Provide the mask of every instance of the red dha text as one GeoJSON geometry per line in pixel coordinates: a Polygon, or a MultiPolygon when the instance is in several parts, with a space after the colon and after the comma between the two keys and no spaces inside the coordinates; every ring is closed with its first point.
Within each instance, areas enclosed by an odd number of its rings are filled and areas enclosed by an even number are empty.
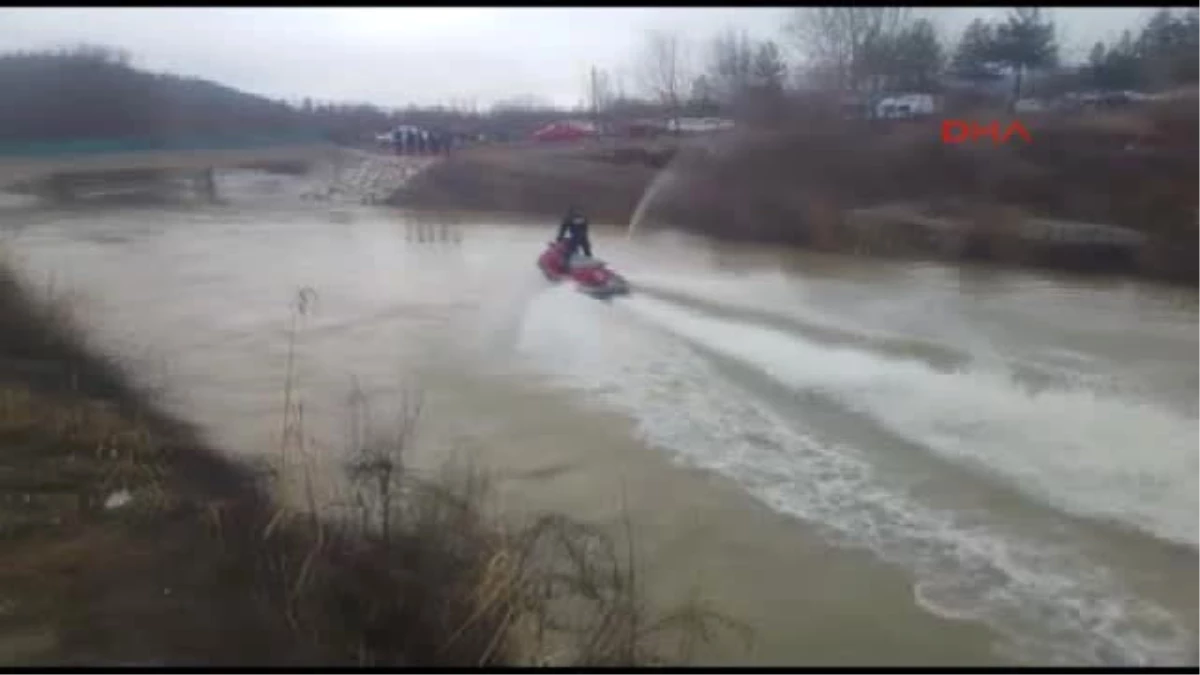
{"type": "Polygon", "coordinates": [[[977,140],[983,137],[990,137],[994,144],[1006,143],[1015,135],[1020,137],[1027,143],[1032,141],[1030,133],[1020,121],[1012,121],[1005,130],[1001,133],[1000,123],[995,121],[985,124],[981,124],[964,120],[943,120],[941,128],[942,142],[948,144],[954,144],[977,140]]]}

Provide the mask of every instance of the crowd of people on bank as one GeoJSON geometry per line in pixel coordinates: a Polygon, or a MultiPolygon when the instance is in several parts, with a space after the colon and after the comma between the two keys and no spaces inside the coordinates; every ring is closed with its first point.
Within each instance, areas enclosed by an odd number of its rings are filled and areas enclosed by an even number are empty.
{"type": "Polygon", "coordinates": [[[408,126],[395,128],[390,135],[390,145],[394,153],[398,155],[428,155],[449,154],[451,148],[454,144],[452,135],[444,132],[408,126]]]}

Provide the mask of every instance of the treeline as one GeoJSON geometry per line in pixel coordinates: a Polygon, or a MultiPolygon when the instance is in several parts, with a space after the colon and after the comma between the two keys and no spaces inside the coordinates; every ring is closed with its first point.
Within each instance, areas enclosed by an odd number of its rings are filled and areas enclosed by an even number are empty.
{"type": "Polygon", "coordinates": [[[750,122],[783,119],[804,99],[797,91],[880,96],[892,92],[942,93],[961,85],[983,91],[1011,78],[1010,104],[1026,93],[1029,79],[1037,79],[1036,94],[1046,95],[1084,89],[1131,89],[1150,92],[1195,85],[1200,74],[1200,14],[1196,9],[1160,10],[1110,44],[1097,42],[1083,67],[1062,67],[1054,22],[1038,8],[1015,8],[999,21],[974,20],[954,42],[940,33],[931,21],[898,7],[813,7],[796,9],[782,28],[779,40],[750,38],[746,33],[727,29],[696,46],[670,30],[648,33],[632,64],[632,86],[608,70],[592,69],[584,109],[562,110],[527,97],[515,98],[482,110],[472,106],[430,106],[387,109],[376,105],[302,101],[293,103],[257,96],[202,79],[152,73],[132,67],[128,53],[118,49],[88,45],[54,51],[0,53],[0,141],[166,136],[224,133],[310,131],[342,143],[359,143],[397,124],[412,124],[451,133],[502,140],[525,137],[536,128],[569,114],[616,122],[658,116],[729,116],[750,122]],[[802,65],[785,59],[788,45],[803,55],[802,65]]]}
{"type": "Polygon", "coordinates": [[[784,34],[805,57],[805,66],[796,74],[800,85],[811,88],[851,91],[902,89],[929,91],[936,89],[945,70],[947,48],[933,23],[925,18],[913,18],[909,9],[897,7],[871,8],[839,7],[815,7],[797,10],[784,27],[784,34]]]}
{"type": "MultiPolygon", "coordinates": [[[[1036,94],[1051,95],[1071,90],[1126,89],[1153,92],[1197,84],[1200,47],[1199,11],[1162,9],[1112,43],[1097,42],[1086,65],[1079,67],[1063,65],[1055,23],[1045,11],[1028,7],[1014,8],[1000,20],[975,19],[955,40],[941,34],[933,22],[901,7],[813,7],[797,9],[781,29],[780,40],[755,40],[729,29],[699,45],[689,44],[679,33],[649,32],[633,65],[642,94],[677,115],[698,110],[749,118],[785,113],[789,90],[875,96],[901,92],[924,93],[1002,88],[1007,78],[1012,88],[1002,95],[1011,104],[1030,92],[1029,80],[1037,79],[1036,94]],[[801,63],[789,64],[780,45],[789,45],[802,55],[801,63]]],[[[610,77],[602,72],[592,94],[593,106],[603,111],[609,101],[625,98],[606,89],[610,77]]]]}
{"type": "Polygon", "coordinates": [[[1073,85],[1079,88],[1161,90],[1196,84],[1200,61],[1200,11],[1159,9],[1139,28],[1128,30],[1112,45],[1096,42],[1089,62],[1080,69],[1063,65],[1056,27],[1050,16],[1037,7],[1014,7],[1005,18],[993,21],[974,19],[953,44],[938,32],[928,19],[914,18],[906,8],[838,8],[798,9],[785,31],[807,57],[808,67],[798,74],[806,84],[850,91],[868,91],[873,89],[908,90],[935,93],[956,81],[983,83],[1011,76],[1013,100],[1024,94],[1024,77],[1035,72],[1047,80],[1068,71],[1078,75],[1073,85]]]}
{"type": "Polygon", "coordinates": [[[3,54],[0,62],[0,141],[17,141],[168,136],[244,132],[277,132],[302,129],[305,121],[286,104],[251,95],[209,81],[143,71],[131,67],[127,52],[104,47],[83,46],[50,52],[3,54]]]}
{"type": "Polygon", "coordinates": [[[648,32],[632,66],[636,88],[631,92],[626,90],[624,80],[603,69],[593,69],[588,100],[589,111],[603,122],[641,117],[730,116],[749,118],[779,111],[786,99],[789,69],[777,42],[752,40],[743,32],[727,29],[711,39],[700,63],[687,57],[692,53],[691,47],[679,33],[668,31],[648,32]]]}
{"type": "Polygon", "coordinates": [[[0,142],[171,137],[193,135],[309,132],[339,143],[358,143],[398,124],[412,124],[458,134],[503,138],[521,135],[563,115],[563,111],[519,101],[502,104],[485,111],[464,107],[436,106],[387,109],[376,105],[323,102],[305,99],[297,103],[269,99],[198,78],[148,72],[134,67],[127,51],[101,46],[86,45],[49,51],[0,53],[0,142]]]}
{"type": "Polygon", "coordinates": [[[1097,41],[1090,54],[1087,72],[1090,80],[1096,87],[1114,89],[1159,89],[1188,84],[1195,86],[1200,78],[1198,59],[1200,46],[1200,11],[1193,9],[1177,14],[1165,9],[1156,13],[1136,34],[1127,29],[1112,45],[1097,41]]]}
{"type": "MultiPolygon", "coordinates": [[[[148,72],[134,67],[127,51],[103,46],[85,45],[48,51],[0,53],[0,142],[169,137],[193,135],[307,132],[321,135],[334,142],[349,144],[368,142],[377,134],[403,123],[459,136],[504,140],[523,138],[546,124],[583,111],[566,111],[528,97],[514,97],[483,110],[473,105],[442,105],[389,108],[367,103],[336,103],[306,98],[296,102],[269,99],[198,78],[148,72]]],[[[659,109],[651,102],[628,97],[610,104],[627,116],[655,116],[659,109]]]]}

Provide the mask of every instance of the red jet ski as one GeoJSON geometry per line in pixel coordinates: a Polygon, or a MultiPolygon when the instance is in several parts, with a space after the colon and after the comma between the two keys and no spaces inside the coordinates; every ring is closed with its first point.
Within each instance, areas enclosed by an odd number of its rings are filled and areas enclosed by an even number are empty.
{"type": "Polygon", "coordinates": [[[594,258],[574,255],[569,265],[565,264],[563,253],[566,247],[566,240],[551,242],[538,259],[537,264],[547,279],[556,282],[569,277],[574,281],[578,290],[594,297],[603,298],[630,293],[629,284],[623,277],[607,268],[604,262],[594,258]]]}

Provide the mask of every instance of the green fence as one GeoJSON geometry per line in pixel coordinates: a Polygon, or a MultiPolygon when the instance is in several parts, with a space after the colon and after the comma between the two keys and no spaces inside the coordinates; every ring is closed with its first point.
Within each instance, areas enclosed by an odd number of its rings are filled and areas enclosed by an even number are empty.
{"type": "Polygon", "coordinates": [[[30,157],[45,158],[69,156],[162,151],[248,150],[284,146],[320,144],[330,142],[319,133],[303,132],[277,134],[180,136],[165,138],[84,139],[72,140],[21,142],[0,142],[0,157],[30,157]]]}

